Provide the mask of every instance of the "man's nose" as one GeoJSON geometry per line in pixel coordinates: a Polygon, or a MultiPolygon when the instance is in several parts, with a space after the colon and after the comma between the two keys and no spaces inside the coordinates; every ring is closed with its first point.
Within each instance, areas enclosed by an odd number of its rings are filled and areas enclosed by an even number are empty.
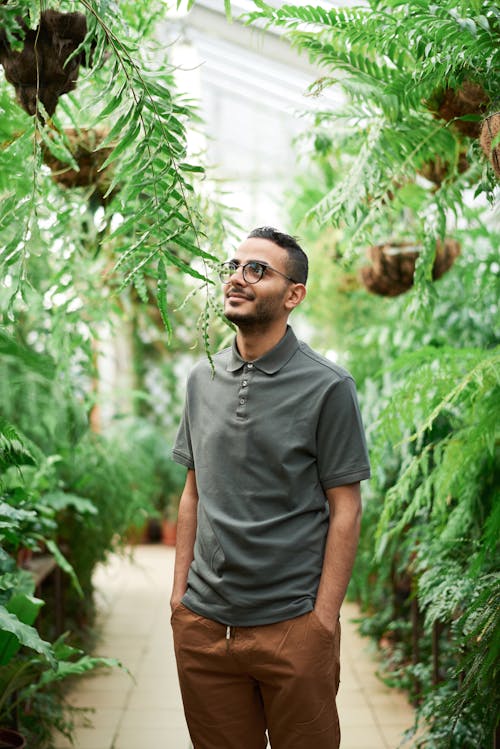
{"type": "Polygon", "coordinates": [[[237,265],[234,269],[230,277],[230,283],[236,282],[240,284],[246,283],[243,272],[244,265],[237,265]]]}

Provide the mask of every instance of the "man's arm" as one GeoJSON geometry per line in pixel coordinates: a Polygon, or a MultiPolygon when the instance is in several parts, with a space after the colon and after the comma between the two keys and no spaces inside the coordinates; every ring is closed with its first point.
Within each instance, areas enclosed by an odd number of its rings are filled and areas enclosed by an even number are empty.
{"type": "Polygon", "coordinates": [[[185,484],[179,505],[177,527],[176,550],[173,587],[170,602],[172,611],[180,601],[186,591],[189,567],[193,559],[193,554],[197,525],[197,514],[198,494],[194,469],[189,469],[187,475],[185,484]]]}
{"type": "Polygon", "coordinates": [[[336,487],[326,490],[326,494],[330,509],[330,521],[321,578],[315,606],[315,611],[318,618],[324,626],[333,632],[336,626],[340,609],[351,575],[359,538],[361,515],[361,499],[360,484],[357,482],[352,484],[336,487]]]}

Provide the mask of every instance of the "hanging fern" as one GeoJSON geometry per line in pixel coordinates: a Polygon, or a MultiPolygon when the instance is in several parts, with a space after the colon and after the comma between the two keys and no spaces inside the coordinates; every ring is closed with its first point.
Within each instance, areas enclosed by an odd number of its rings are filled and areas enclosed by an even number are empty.
{"type": "MultiPolygon", "coordinates": [[[[2,215],[0,219],[0,265],[16,281],[12,286],[14,298],[30,276],[30,255],[39,252],[47,222],[58,223],[47,203],[48,177],[42,164],[42,155],[47,152],[59,162],[62,174],[66,169],[81,170],[68,137],[69,125],[77,135],[100,127],[104,134],[97,146],[107,157],[100,164],[98,175],[108,174],[107,187],[97,201],[91,187],[87,192],[92,213],[104,209],[103,228],[93,251],[105,257],[107,283],[120,289],[133,282],[145,298],[146,289],[141,276],[157,280],[160,261],[208,284],[203,268],[204,260],[215,258],[204,248],[203,219],[199,213],[194,186],[204,171],[201,165],[188,161],[186,142],[186,126],[197,118],[194,108],[182,100],[175,90],[173,70],[164,56],[160,60],[152,42],[147,40],[164,11],[161,3],[150,4],[148,16],[130,11],[126,4],[93,0],[78,0],[66,5],[86,14],[88,34],[81,48],[92,68],[84,75],[80,72],[77,90],[59,98],[57,112],[49,118],[41,101],[37,99],[38,117],[27,118],[13,101],[13,92],[4,87],[3,103],[8,114],[0,128],[0,192],[2,196],[2,215]],[[201,266],[193,267],[193,259],[201,259],[201,266]]],[[[13,16],[11,6],[0,6],[0,13],[10,39],[18,40],[20,31],[16,18],[23,9],[30,28],[36,28],[40,15],[40,4],[24,1],[13,16]]],[[[168,311],[164,304],[162,315],[168,328],[168,311]]],[[[72,202],[66,191],[60,196],[72,202]]]]}
{"type": "Polygon", "coordinates": [[[376,236],[382,226],[392,237],[398,215],[395,202],[401,192],[400,204],[404,205],[404,191],[407,184],[416,180],[422,185],[419,204],[407,205],[415,240],[423,241],[425,250],[416,276],[417,286],[422,289],[433,263],[437,239],[444,239],[446,233],[453,230],[453,212],[457,209],[456,194],[448,189],[453,182],[462,201],[466,190],[472,188],[491,196],[496,187],[493,171],[487,166],[476,141],[464,133],[464,128],[474,133],[488,108],[496,106],[500,87],[500,14],[497,3],[486,0],[473,4],[449,0],[398,2],[371,0],[367,7],[326,9],[310,6],[279,5],[273,8],[262,0],[254,0],[258,10],[248,14],[248,21],[264,23],[283,30],[294,46],[326,73],[310,88],[319,94],[327,86],[340,85],[350,99],[342,111],[322,112],[316,116],[315,136],[326,134],[345,149],[342,166],[343,178],[309,211],[309,216],[343,230],[344,236],[340,249],[351,259],[369,244],[376,244],[376,236]],[[478,101],[466,103],[454,113],[448,99],[464,86],[471,87],[478,101]],[[437,161],[446,166],[439,187],[421,180],[437,161]]]}

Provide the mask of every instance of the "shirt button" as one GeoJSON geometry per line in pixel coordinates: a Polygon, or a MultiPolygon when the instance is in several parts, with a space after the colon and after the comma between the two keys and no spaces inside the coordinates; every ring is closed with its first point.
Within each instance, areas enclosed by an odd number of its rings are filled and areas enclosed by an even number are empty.
{"type": "Polygon", "coordinates": [[[245,404],[245,400],[244,398],[240,398],[239,403],[241,404],[239,405],[243,405],[245,404]]]}
{"type": "Polygon", "coordinates": [[[247,380],[243,380],[242,382],[242,386],[245,387],[248,385],[248,381],[247,380]]]}
{"type": "Polygon", "coordinates": [[[248,363],[247,366],[248,369],[252,369],[253,368],[253,364],[252,363],[248,363]]]}

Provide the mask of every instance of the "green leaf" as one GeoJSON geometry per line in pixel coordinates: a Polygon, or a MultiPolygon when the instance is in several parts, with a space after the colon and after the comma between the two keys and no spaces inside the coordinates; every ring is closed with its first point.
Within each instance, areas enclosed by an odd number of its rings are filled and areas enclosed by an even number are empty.
{"type": "MultiPolygon", "coordinates": [[[[26,625],[33,625],[39,612],[40,608],[44,605],[44,601],[28,594],[20,593],[15,593],[9,600],[6,606],[6,610],[18,618],[20,622],[26,625]]],[[[20,640],[15,634],[3,631],[0,631],[0,666],[8,663],[11,659],[19,650],[21,646],[20,640]]]]}
{"type": "Polygon", "coordinates": [[[60,491],[55,491],[41,495],[40,502],[45,506],[50,507],[56,511],[61,511],[70,508],[74,509],[79,515],[97,515],[98,511],[94,503],[88,499],[72,493],[60,491]]]}
{"type": "Polygon", "coordinates": [[[28,369],[48,379],[52,378],[55,373],[55,363],[52,357],[46,353],[42,354],[35,351],[27,346],[21,344],[2,330],[0,328],[0,354],[22,362],[28,369]]]}
{"type": "Polygon", "coordinates": [[[0,634],[11,633],[18,639],[21,644],[41,654],[55,667],[55,662],[50,644],[42,640],[34,627],[22,623],[15,615],[10,613],[4,606],[0,604],[0,634]]]}
{"type": "Polygon", "coordinates": [[[158,283],[157,294],[158,306],[163,323],[167,332],[168,341],[170,341],[172,334],[172,327],[168,313],[167,302],[167,292],[168,284],[167,273],[164,261],[161,258],[158,265],[158,283]]]}
{"type": "Polygon", "coordinates": [[[58,661],[57,670],[50,670],[46,671],[41,675],[39,683],[31,690],[28,689],[28,694],[36,689],[72,676],[80,676],[99,668],[123,668],[121,662],[113,658],[84,656],[75,662],[67,661],[58,661]]]}
{"type": "Polygon", "coordinates": [[[40,127],[39,131],[43,141],[52,155],[58,160],[69,165],[73,169],[77,172],[79,172],[80,168],[72,153],[67,147],[62,136],[55,130],[46,131],[48,130],[44,127],[40,127]]]}
{"type": "MultiPolygon", "coordinates": [[[[126,92],[126,85],[124,82],[120,87],[116,93],[109,101],[102,111],[101,110],[92,125],[94,127],[108,118],[110,114],[111,114],[122,105],[125,92],[126,92]]],[[[126,119],[125,117],[124,121],[125,123],[126,119]]]]}
{"type": "Polygon", "coordinates": [[[53,555],[56,562],[61,569],[68,574],[77,593],[83,598],[84,596],[83,591],[76,575],[75,571],[72,566],[64,556],[56,543],[53,539],[46,539],[47,550],[53,555]]]}
{"type": "Polygon", "coordinates": [[[115,160],[135,141],[141,130],[141,122],[137,122],[129,128],[125,136],[123,137],[104,162],[100,168],[101,172],[111,163],[115,160]]]}
{"type": "Polygon", "coordinates": [[[115,139],[120,135],[124,127],[131,121],[133,122],[137,118],[135,101],[127,111],[122,114],[115,123],[105,138],[100,144],[100,148],[105,148],[112,144],[115,139]]]}

